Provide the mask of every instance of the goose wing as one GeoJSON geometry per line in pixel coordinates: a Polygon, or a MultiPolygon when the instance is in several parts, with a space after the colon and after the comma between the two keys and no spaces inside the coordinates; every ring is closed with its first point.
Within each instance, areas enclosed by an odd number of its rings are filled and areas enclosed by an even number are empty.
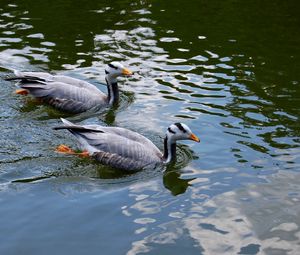
{"type": "Polygon", "coordinates": [[[95,92],[99,92],[99,89],[94,85],[88,82],[78,79],[67,76],[61,75],[53,75],[48,73],[42,72],[22,72],[15,70],[14,73],[15,77],[11,77],[6,79],[9,80],[21,80],[22,83],[35,82],[41,81],[42,82],[60,82],[62,83],[71,85],[75,87],[84,88],[95,92]]]}
{"type": "Polygon", "coordinates": [[[161,154],[159,150],[153,145],[151,147],[146,145],[148,143],[142,143],[142,140],[135,140],[112,133],[105,133],[97,133],[97,135],[90,133],[83,134],[83,138],[87,141],[88,144],[97,150],[93,155],[95,159],[103,163],[119,168],[129,170],[136,170],[161,161],[161,154]]]}
{"type": "Polygon", "coordinates": [[[162,155],[158,148],[149,140],[145,137],[135,132],[122,128],[110,127],[106,127],[91,125],[82,126],[70,124],[72,122],[63,122],[68,125],[54,128],[56,129],[67,129],[76,136],[83,149],[87,149],[94,158],[104,164],[110,165],[117,168],[128,170],[137,170],[151,164],[161,163],[162,155]]]}
{"type": "Polygon", "coordinates": [[[36,97],[41,98],[48,103],[58,109],[70,112],[77,113],[82,112],[97,106],[101,107],[107,103],[107,96],[103,93],[95,86],[87,82],[83,81],[70,77],[59,75],[55,76],[47,73],[39,72],[19,72],[15,72],[16,77],[10,78],[10,80],[15,79],[21,80],[20,86],[25,89],[29,90],[32,95],[36,97]]]}
{"type": "Polygon", "coordinates": [[[85,111],[93,107],[98,106],[105,105],[107,100],[105,95],[99,91],[96,93],[84,87],[79,87],[71,85],[66,83],[58,82],[45,82],[39,81],[37,82],[29,83],[25,83],[20,86],[23,88],[29,90],[32,95],[39,98],[42,98],[44,101],[58,109],[70,112],[76,113],[85,111]]]}

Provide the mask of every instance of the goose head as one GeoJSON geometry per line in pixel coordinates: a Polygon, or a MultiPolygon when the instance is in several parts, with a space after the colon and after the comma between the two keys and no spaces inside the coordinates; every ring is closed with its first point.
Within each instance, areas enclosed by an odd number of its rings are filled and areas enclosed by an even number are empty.
{"type": "Polygon", "coordinates": [[[111,80],[115,80],[120,76],[129,76],[133,74],[130,70],[124,67],[121,63],[117,62],[112,62],[108,64],[105,70],[106,76],[111,80]]]}
{"type": "Polygon", "coordinates": [[[200,140],[191,130],[186,124],[180,123],[174,123],[168,127],[166,136],[170,142],[170,143],[174,143],[178,140],[192,140],[196,142],[200,142],[200,140]]]}
{"type": "Polygon", "coordinates": [[[112,62],[107,65],[105,70],[106,76],[106,81],[108,89],[108,103],[110,104],[114,104],[118,102],[119,96],[118,88],[117,83],[117,77],[122,76],[129,76],[133,74],[130,70],[124,67],[121,63],[117,62],[112,62]]]}
{"type": "Polygon", "coordinates": [[[164,142],[164,152],[163,159],[165,163],[168,163],[173,160],[176,156],[176,141],[181,140],[192,140],[196,142],[200,142],[200,140],[191,130],[186,124],[180,123],[175,123],[171,125],[170,125],[167,130],[166,135],[164,142]]]}

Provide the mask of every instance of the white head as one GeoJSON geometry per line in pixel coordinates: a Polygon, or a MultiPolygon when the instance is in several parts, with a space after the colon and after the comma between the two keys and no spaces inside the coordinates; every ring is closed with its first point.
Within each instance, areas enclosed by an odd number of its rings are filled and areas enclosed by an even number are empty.
{"type": "Polygon", "coordinates": [[[192,140],[200,143],[200,139],[194,134],[192,132],[188,126],[182,123],[175,123],[168,127],[166,134],[166,138],[164,140],[164,150],[163,159],[165,163],[168,163],[172,161],[176,156],[176,141],[179,140],[192,140]]]}
{"type": "Polygon", "coordinates": [[[200,139],[194,134],[192,132],[188,126],[182,123],[175,123],[168,127],[167,132],[166,134],[168,139],[171,142],[169,143],[174,143],[178,140],[192,140],[198,142],[200,142],[200,139]]]}
{"type": "Polygon", "coordinates": [[[112,62],[108,64],[105,70],[106,75],[110,78],[114,80],[119,76],[129,76],[133,74],[130,70],[124,67],[121,63],[117,62],[112,62]]]}

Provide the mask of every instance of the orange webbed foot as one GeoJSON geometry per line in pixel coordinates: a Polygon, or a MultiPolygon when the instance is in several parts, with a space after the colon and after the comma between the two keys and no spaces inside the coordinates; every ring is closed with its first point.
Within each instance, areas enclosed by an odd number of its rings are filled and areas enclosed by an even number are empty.
{"type": "Polygon", "coordinates": [[[76,152],[72,149],[66,145],[61,144],[61,145],[58,146],[55,151],[59,153],[62,153],[71,155],[75,155],[80,157],[85,158],[89,157],[89,153],[88,151],[76,152]]]}
{"type": "Polygon", "coordinates": [[[18,89],[14,92],[17,94],[22,95],[28,95],[29,94],[28,90],[24,89],[18,89]]]}
{"type": "Polygon", "coordinates": [[[55,151],[60,153],[71,154],[75,154],[74,150],[73,150],[69,147],[65,145],[62,144],[58,146],[55,151]]]}

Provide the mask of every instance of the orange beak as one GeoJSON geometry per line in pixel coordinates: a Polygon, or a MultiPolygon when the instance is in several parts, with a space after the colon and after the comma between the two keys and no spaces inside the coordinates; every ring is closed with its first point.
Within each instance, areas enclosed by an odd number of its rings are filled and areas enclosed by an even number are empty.
{"type": "Polygon", "coordinates": [[[192,133],[189,138],[191,140],[195,141],[196,142],[200,142],[200,140],[196,135],[192,133]]]}
{"type": "Polygon", "coordinates": [[[126,68],[123,68],[122,73],[123,75],[128,76],[132,75],[133,73],[133,72],[126,68]]]}

